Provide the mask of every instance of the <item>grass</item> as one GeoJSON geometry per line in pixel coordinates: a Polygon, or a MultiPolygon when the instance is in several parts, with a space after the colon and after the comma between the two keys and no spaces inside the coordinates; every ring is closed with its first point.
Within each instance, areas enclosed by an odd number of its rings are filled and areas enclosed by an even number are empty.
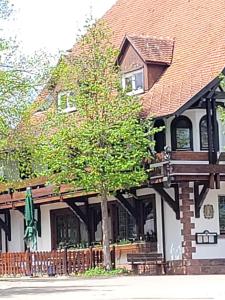
{"type": "Polygon", "coordinates": [[[120,275],[127,274],[127,270],[122,268],[113,269],[108,271],[101,267],[96,267],[88,270],[83,273],[82,272],[82,276],[89,277],[106,276],[116,276],[120,275]]]}

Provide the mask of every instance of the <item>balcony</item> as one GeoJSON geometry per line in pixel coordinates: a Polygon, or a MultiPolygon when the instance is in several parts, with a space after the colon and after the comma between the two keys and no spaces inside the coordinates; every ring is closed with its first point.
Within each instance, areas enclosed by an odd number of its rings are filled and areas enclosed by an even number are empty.
{"type": "Polygon", "coordinates": [[[167,152],[157,153],[154,158],[150,165],[150,173],[149,180],[150,184],[163,183],[169,186],[171,183],[181,181],[205,181],[209,180],[212,186],[214,181],[218,183],[221,180],[225,180],[225,152],[217,153],[217,160],[216,164],[209,164],[208,156],[208,152],[179,151],[175,151],[173,152],[167,152]]]}

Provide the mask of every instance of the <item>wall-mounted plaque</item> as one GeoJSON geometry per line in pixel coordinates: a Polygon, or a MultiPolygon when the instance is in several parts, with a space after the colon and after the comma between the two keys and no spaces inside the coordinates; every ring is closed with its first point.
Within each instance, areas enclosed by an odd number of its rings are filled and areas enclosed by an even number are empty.
{"type": "Polygon", "coordinates": [[[203,231],[205,232],[200,233],[196,233],[196,244],[217,244],[217,235],[218,237],[217,233],[213,232],[209,232],[208,230],[203,231]]]}
{"type": "Polygon", "coordinates": [[[214,216],[214,210],[213,205],[204,205],[203,210],[204,218],[208,219],[212,219],[214,216]]]}

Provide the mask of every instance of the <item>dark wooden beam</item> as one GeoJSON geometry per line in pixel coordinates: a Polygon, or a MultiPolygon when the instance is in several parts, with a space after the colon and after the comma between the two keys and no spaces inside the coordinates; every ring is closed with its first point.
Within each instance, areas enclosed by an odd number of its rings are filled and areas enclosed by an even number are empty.
{"type": "Polygon", "coordinates": [[[11,220],[10,211],[8,210],[7,209],[4,213],[5,221],[3,221],[0,217],[0,229],[3,229],[5,233],[6,239],[6,240],[11,241],[11,220]]]}
{"type": "Polygon", "coordinates": [[[38,237],[41,237],[42,233],[41,226],[41,210],[39,205],[37,208],[37,227],[38,237]]]}
{"type": "Polygon", "coordinates": [[[214,96],[215,99],[225,99],[225,92],[223,91],[219,91],[221,92],[214,92],[213,96],[214,96]]]}
{"type": "Polygon", "coordinates": [[[0,229],[4,229],[3,230],[7,235],[8,229],[8,228],[5,222],[0,218],[0,229]]]}
{"type": "Polygon", "coordinates": [[[215,174],[215,179],[216,189],[220,189],[220,174],[215,174]]]}
{"type": "Polygon", "coordinates": [[[136,220],[137,220],[137,214],[135,209],[128,201],[123,195],[121,192],[117,192],[116,195],[116,197],[118,201],[121,205],[127,212],[130,215],[136,220]]]}
{"type": "Polygon", "coordinates": [[[200,218],[200,211],[204,201],[208,193],[209,189],[209,187],[208,182],[204,183],[202,188],[201,191],[202,192],[199,192],[199,188],[200,184],[196,182],[194,184],[194,190],[195,208],[195,216],[196,218],[200,218]]]}
{"type": "Polygon", "coordinates": [[[199,175],[207,173],[208,174],[218,174],[225,173],[225,164],[183,164],[176,164],[172,165],[172,176],[173,174],[173,173],[178,174],[195,174],[199,175]]]}
{"type": "Polygon", "coordinates": [[[24,213],[25,207],[15,207],[14,209],[18,210],[23,216],[24,218],[24,213]]]}
{"type": "Polygon", "coordinates": [[[5,213],[5,222],[7,226],[8,230],[7,235],[8,241],[11,241],[11,217],[10,212],[8,209],[5,213]]]}
{"type": "Polygon", "coordinates": [[[69,201],[65,201],[69,207],[78,218],[80,221],[84,223],[87,227],[88,229],[88,221],[87,217],[82,211],[78,205],[77,205],[73,202],[69,201]]]}
{"type": "Polygon", "coordinates": [[[213,97],[211,101],[212,113],[212,132],[213,150],[212,159],[213,159],[212,163],[215,164],[217,161],[217,152],[219,148],[218,135],[218,125],[217,118],[216,105],[216,101],[213,97]]]}
{"type": "Polygon", "coordinates": [[[91,224],[93,223],[91,223],[92,221],[92,217],[91,212],[88,202],[89,201],[85,202],[85,210],[86,214],[87,226],[86,224],[87,228],[88,242],[88,243],[90,246],[93,240],[94,242],[93,237],[93,232],[91,224]]]}
{"type": "Polygon", "coordinates": [[[151,187],[166,201],[168,205],[172,208],[176,215],[176,219],[180,219],[179,201],[179,192],[178,185],[174,185],[174,199],[166,192],[162,185],[158,184],[156,184],[151,187]]]}
{"type": "Polygon", "coordinates": [[[208,145],[208,158],[209,164],[212,164],[213,162],[213,145],[212,128],[212,123],[211,106],[211,100],[209,99],[207,99],[206,106],[207,125],[208,145]]]}

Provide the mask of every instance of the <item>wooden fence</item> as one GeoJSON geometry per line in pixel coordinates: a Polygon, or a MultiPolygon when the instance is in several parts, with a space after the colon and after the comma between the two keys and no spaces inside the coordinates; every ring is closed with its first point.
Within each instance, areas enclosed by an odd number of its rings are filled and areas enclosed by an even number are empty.
{"type": "MultiPolygon", "coordinates": [[[[0,253],[0,276],[6,276],[4,275],[15,276],[38,276],[47,275],[51,276],[60,275],[67,275],[76,274],[84,271],[93,267],[99,266],[103,266],[103,254],[102,249],[96,249],[88,248],[88,249],[72,251],[62,250],[64,251],[38,252],[30,252],[0,253]]],[[[115,266],[115,250],[114,247],[111,251],[112,264],[115,266]]]]}

